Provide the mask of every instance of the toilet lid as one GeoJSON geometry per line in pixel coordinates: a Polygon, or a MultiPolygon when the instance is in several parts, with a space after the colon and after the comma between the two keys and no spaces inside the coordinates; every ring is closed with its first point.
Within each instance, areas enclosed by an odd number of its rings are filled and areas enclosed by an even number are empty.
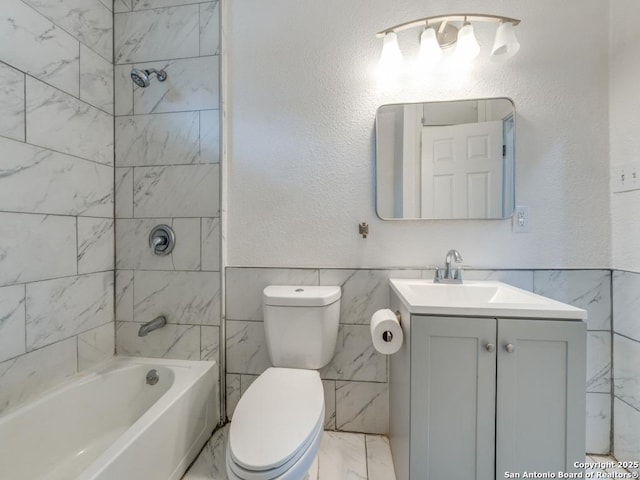
{"type": "Polygon", "coordinates": [[[322,428],[324,409],[324,397],[322,383],[318,372],[313,370],[278,368],[269,368],[255,380],[241,398],[234,412],[229,433],[229,445],[231,456],[236,463],[247,469],[257,471],[276,468],[292,459],[301,447],[308,443],[318,428],[322,428]]]}

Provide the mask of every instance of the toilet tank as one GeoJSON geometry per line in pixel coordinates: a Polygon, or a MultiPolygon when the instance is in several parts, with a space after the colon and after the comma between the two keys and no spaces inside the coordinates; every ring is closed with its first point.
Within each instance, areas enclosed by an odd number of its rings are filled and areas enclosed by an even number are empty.
{"type": "Polygon", "coordinates": [[[309,369],[319,369],[329,363],[335,352],[339,322],[341,290],[339,286],[291,286],[273,285],[265,288],[263,292],[263,309],[266,338],[269,356],[272,364],[277,367],[309,369]]]}

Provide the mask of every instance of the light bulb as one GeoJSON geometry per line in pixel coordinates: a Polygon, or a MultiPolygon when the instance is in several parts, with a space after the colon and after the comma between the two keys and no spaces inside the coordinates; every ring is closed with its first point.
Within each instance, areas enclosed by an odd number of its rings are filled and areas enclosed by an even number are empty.
{"type": "Polygon", "coordinates": [[[396,32],[389,32],[385,34],[382,52],[380,58],[378,67],[381,73],[394,73],[400,67],[402,60],[402,54],[399,47],[396,32]]]}
{"type": "Polygon", "coordinates": [[[422,33],[420,37],[420,47],[418,55],[420,66],[427,67],[435,65],[442,57],[442,50],[437,39],[436,33],[433,27],[427,27],[422,33]]]}
{"type": "Polygon", "coordinates": [[[456,57],[464,61],[470,61],[477,57],[480,51],[479,45],[475,37],[473,26],[469,23],[465,23],[459,31],[458,34],[457,43],[455,53],[456,57]]]}
{"type": "Polygon", "coordinates": [[[518,52],[520,45],[517,39],[514,31],[512,22],[502,22],[497,29],[493,47],[491,54],[495,56],[499,56],[508,57],[514,55],[518,52]]]}

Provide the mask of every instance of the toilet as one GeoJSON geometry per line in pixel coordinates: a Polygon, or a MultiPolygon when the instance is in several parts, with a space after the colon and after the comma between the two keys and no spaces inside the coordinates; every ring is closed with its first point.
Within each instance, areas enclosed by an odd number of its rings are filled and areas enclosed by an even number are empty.
{"type": "Polygon", "coordinates": [[[317,455],[323,430],[325,409],[323,387],[318,370],[330,362],[335,352],[339,321],[341,290],[338,286],[267,286],[263,292],[263,309],[267,348],[272,366],[260,375],[244,393],[235,409],[229,431],[226,453],[226,469],[230,480],[299,480],[305,477],[317,455]]]}

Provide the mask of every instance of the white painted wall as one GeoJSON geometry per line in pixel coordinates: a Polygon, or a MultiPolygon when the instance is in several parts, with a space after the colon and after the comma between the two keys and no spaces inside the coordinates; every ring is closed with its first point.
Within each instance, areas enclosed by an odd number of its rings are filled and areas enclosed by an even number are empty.
{"type": "MultiPolygon", "coordinates": [[[[351,2],[332,0],[318,2],[242,0],[229,2],[226,34],[228,41],[228,185],[228,260],[230,265],[281,266],[412,266],[441,263],[448,248],[458,248],[469,266],[484,267],[571,268],[611,266],[608,142],[608,3],[601,0],[540,1],[498,0],[480,2],[435,0],[427,3],[416,0],[351,2]],[[374,115],[379,104],[484,97],[511,96],[517,108],[516,203],[530,206],[531,220],[530,234],[512,234],[510,221],[445,221],[395,222],[378,220],[374,206],[374,115]],[[382,45],[374,33],[395,24],[424,16],[462,11],[501,14],[523,19],[516,30],[523,48],[509,63],[495,64],[487,59],[496,27],[479,25],[475,28],[482,47],[481,57],[467,74],[435,74],[417,81],[407,81],[396,91],[381,91],[373,74],[382,45]],[[365,240],[357,235],[357,225],[364,220],[370,224],[370,236],[365,240]]],[[[399,34],[401,46],[412,55],[416,53],[418,29],[399,34]]]]}
{"type": "MultiPolygon", "coordinates": [[[[640,36],[636,19],[640,14],[640,3],[633,0],[616,0],[611,2],[611,49],[610,72],[610,153],[612,166],[640,160],[640,91],[638,87],[638,79],[640,75],[640,51],[638,47],[640,36]]],[[[612,194],[612,216],[613,266],[620,269],[640,272],[640,250],[638,246],[640,242],[640,191],[612,194]]]]}

